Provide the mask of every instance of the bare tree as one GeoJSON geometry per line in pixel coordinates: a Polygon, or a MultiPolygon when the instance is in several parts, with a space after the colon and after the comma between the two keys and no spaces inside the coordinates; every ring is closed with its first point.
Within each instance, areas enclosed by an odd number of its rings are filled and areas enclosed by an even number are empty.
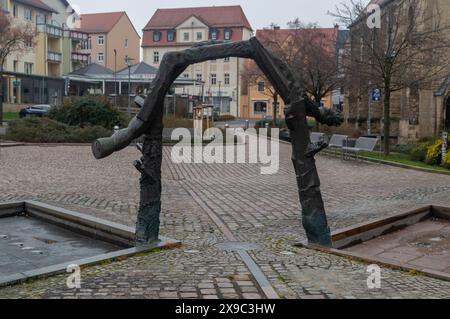
{"type": "Polygon", "coordinates": [[[362,95],[365,90],[371,87],[378,87],[384,92],[383,101],[384,108],[383,112],[384,122],[383,130],[384,140],[384,154],[389,156],[390,150],[391,122],[391,101],[392,93],[406,88],[419,87],[425,89],[431,87],[435,81],[443,78],[449,72],[448,57],[443,53],[450,48],[449,25],[444,25],[437,9],[424,0],[388,0],[373,2],[380,5],[379,24],[377,25],[377,10],[368,12],[368,7],[360,0],[351,0],[338,6],[332,15],[350,28],[350,42],[344,55],[344,70],[353,94],[362,95]]]}
{"type": "Polygon", "coordinates": [[[35,45],[36,30],[34,26],[28,23],[16,24],[11,17],[0,11],[0,87],[0,125],[3,121],[3,83],[2,85],[3,68],[6,61],[7,57],[14,53],[22,53],[27,51],[35,45]]]}
{"type": "Polygon", "coordinates": [[[296,48],[290,62],[293,67],[298,71],[298,75],[307,93],[318,103],[335,89],[339,83],[338,71],[337,46],[338,29],[321,29],[315,24],[304,25],[297,19],[288,23],[288,26],[294,31],[291,36],[289,46],[296,48]]]}
{"type": "MultiPolygon", "coordinates": [[[[287,23],[289,29],[280,29],[273,24],[257,35],[258,39],[275,53],[291,67],[297,71],[296,74],[306,92],[313,98],[316,103],[320,103],[324,97],[331,93],[338,83],[336,47],[337,41],[337,29],[320,29],[316,23],[307,24],[303,24],[298,18],[287,23]]],[[[265,81],[264,76],[254,63],[250,63],[244,70],[242,74],[245,82],[254,83],[258,81],[265,81]]],[[[265,94],[273,98],[275,105],[277,105],[279,98],[275,89],[269,83],[266,87],[265,94]]],[[[273,111],[275,122],[279,110],[275,107],[273,111]]]]}

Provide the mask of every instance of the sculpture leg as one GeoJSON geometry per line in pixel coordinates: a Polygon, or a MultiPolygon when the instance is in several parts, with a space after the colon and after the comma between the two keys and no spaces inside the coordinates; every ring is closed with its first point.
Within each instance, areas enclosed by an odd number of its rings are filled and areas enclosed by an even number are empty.
{"type": "Polygon", "coordinates": [[[311,146],[310,138],[306,114],[306,106],[307,102],[304,100],[299,100],[286,107],[286,121],[291,133],[293,152],[293,162],[297,177],[300,201],[302,208],[302,216],[303,226],[306,232],[309,243],[328,247],[332,246],[331,232],[328,224],[323,201],[320,189],[320,181],[317,170],[314,157],[315,151],[311,146]]]}
{"type": "Polygon", "coordinates": [[[139,162],[139,169],[142,175],[140,181],[140,204],[136,226],[136,246],[148,244],[159,240],[160,215],[161,211],[161,176],[162,154],[162,135],[163,131],[162,116],[162,107],[160,113],[156,116],[149,131],[144,136],[143,155],[142,162],[139,162]]]}

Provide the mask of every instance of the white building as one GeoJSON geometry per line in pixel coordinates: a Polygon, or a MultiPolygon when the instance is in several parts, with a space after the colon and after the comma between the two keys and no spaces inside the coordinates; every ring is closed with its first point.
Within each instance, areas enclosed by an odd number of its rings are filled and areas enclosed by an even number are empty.
{"type": "MultiPolygon", "coordinates": [[[[165,53],[172,51],[183,50],[199,42],[214,40],[223,41],[239,41],[251,39],[253,32],[249,22],[240,6],[187,8],[173,9],[158,9],[145,27],[142,45],[143,49],[143,61],[155,67],[158,67],[165,53]]],[[[190,66],[183,75],[183,77],[205,82],[203,89],[204,100],[211,102],[223,114],[229,114],[239,117],[241,88],[240,74],[245,60],[241,58],[230,58],[206,62],[190,66]]],[[[176,93],[192,94],[192,92],[184,92],[176,93]]]]}

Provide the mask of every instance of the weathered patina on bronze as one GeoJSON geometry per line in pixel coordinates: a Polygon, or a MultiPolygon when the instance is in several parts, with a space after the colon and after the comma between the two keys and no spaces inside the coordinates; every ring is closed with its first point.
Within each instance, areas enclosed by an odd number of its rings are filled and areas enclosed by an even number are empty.
{"type": "Polygon", "coordinates": [[[215,59],[234,57],[253,59],[266,76],[283,99],[286,105],[286,120],[292,135],[293,161],[296,172],[303,217],[303,224],[310,243],[330,247],[332,243],[320,189],[320,182],[315,164],[314,155],[328,145],[323,144],[311,145],[306,116],[312,116],[320,123],[332,126],[341,124],[342,120],[340,116],[311,102],[305,95],[300,83],[288,65],[263,46],[255,37],[247,41],[229,43],[211,42],[201,43],[183,51],[171,52],[164,55],[159,71],[150,88],[150,92],[140,112],[130,123],[128,127],[115,133],[112,137],[97,140],[92,146],[94,155],[98,160],[104,158],[126,147],[135,139],[144,136],[144,144],[142,148],[143,158],[134,164],[141,173],[141,194],[136,233],[136,243],[139,245],[158,240],[159,232],[159,218],[161,210],[161,178],[163,115],[164,98],[173,83],[185,70],[189,65],[215,59]]]}

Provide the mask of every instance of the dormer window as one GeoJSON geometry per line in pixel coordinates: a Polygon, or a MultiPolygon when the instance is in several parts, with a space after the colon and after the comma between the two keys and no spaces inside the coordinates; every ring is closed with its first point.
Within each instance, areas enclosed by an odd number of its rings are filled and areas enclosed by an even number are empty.
{"type": "Polygon", "coordinates": [[[175,31],[168,31],[167,36],[167,41],[169,42],[173,42],[175,39],[175,31]]]}
{"type": "Polygon", "coordinates": [[[224,34],[224,39],[227,40],[231,40],[232,36],[232,30],[230,29],[225,29],[224,34]]]}
{"type": "Polygon", "coordinates": [[[153,41],[156,42],[160,42],[161,38],[161,32],[159,31],[154,31],[153,34],[153,41]]]}
{"type": "Polygon", "coordinates": [[[219,32],[217,29],[212,29],[211,32],[211,40],[218,40],[219,32]]]}

